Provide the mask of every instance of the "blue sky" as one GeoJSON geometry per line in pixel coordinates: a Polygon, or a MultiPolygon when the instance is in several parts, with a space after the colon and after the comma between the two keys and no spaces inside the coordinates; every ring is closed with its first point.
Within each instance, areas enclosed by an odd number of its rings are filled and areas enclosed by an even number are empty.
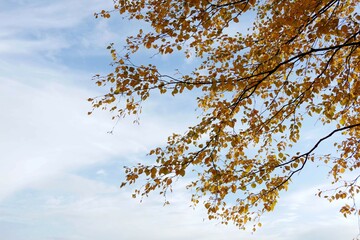
{"type": "MultiPolygon", "coordinates": [[[[263,217],[263,227],[253,234],[247,231],[241,231],[232,226],[223,226],[214,221],[207,221],[204,210],[200,207],[195,210],[189,207],[190,192],[185,190],[186,179],[180,180],[175,186],[175,192],[170,196],[171,206],[162,207],[163,199],[155,195],[141,202],[131,199],[131,189],[118,190],[123,175],[122,166],[146,161],[146,153],[151,148],[165,143],[167,136],[173,132],[183,132],[196,118],[196,105],[190,94],[177,98],[157,96],[145,104],[140,125],[132,124],[132,118],[124,119],[116,126],[114,134],[106,134],[114,125],[108,113],[98,111],[90,117],[86,114],[91,108],[86,99],[100,94],[102,90],[97,88],[90,78],[95,74],[109,71],[110,57],[105,47],[112,41],[120,46],[126,36],[134,32],[140,24],[122,21],[119,16],[109,20],[95,19],[92,13],[111,6],[112,0],[52,0],[0,0],[0,108],[2,113],[0,120],[0,233],[2,239],[11,240],[34,239],[39,240],[52,239],[83,240],[87,239],[178,240],[182,239],[231,240],[239,239],[280,240],[350,239],[358,234],[358,223],[355,217],[344,218],[337,212],[341,203],[330,203],[314,196],[318,188],[322,188],[328,179],[321,168],[309,167],[294,179],[294,183],[283,197],[275,211],[263,217]]],[[[158,56],[147,60],[155,62],[170,72],[177,68],[186,69],[193,64],[179,55],[174,58],[158,56]]],[[[311,125],[304,132],[304,146],[311,145],[322,132],[311,125]]]]}

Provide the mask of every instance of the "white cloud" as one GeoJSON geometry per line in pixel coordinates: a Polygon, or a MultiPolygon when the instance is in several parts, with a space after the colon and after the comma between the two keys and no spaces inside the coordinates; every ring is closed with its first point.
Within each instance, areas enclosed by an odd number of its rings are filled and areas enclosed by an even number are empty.
{"type": "Polygon", "coordinates": [[[63,49],[70,47],[69,43],[65,41],[62,37],[56,36],[58,37],[52,36],[46,36],[39,39],[17,39],[15,40],[11,38],[9,39],[2,39],[0,42],[0,53],[5,54],[30,54],[35,52],[40,53],[49,52],[53,52],[53,51],[57,52],[63,49]]]}
{"type": "Polygon", "coordinates": [[[47,177],[66,170],[104,161],[115,156],[128,158],[133,154],[146,151],[157,143],[163,142],[169,131],[166,127],[166,118],[156,118],[157,123],[145,119],[143,124],[139,126],[131,124],[129,119],[121,122],[124,127],[118,125],[115,136],[106,133],[112,128],[114,123],[106,113],[96,112],[91,118],[85,114],[90,108],[90,104],[86,102],[86,97],[95,96],[95,92],[88,91],[75,87],[62,85],[58,83],[42,81],[41,85],[33,86],[13,80],[1,79],[0,102],[0,107],[5,110],[2,120],[0,142],[4,149],[2,153],[0,174],[8,180],[2,183],[0,190],[0,197],[4,197],[20,188],[30,184],[35,181],[40,181],[47,177]]]}
{"type": "Polygon", "coordinates": [[[98,32],[104,31],[92,26],[104,23],[104,19],[95,20],[93,14],[102,9],[107,9],[112,7],[111,1],[92,0],[88,1],[82,0],[76,1],[66,0],[64,1],[33,1],[29,2],[15,1],[6,1],[3,3],[5,7],[0,10],[0,18],[8,21],[0,21],[0,27],[2,31],[0,34],[0,52],[9,60],[19,56],[30,56],[33,58],[43,58],[48,57],[53,61],[60,51],[74,47],[81,48],[77,45],[81,40],[85,38],[84,34],[89,32],[99,37],[95,42],[104,38],[101,48],[106,47],[104,42],[108,39],[107,35],[112,36],[110,32],[101,36],[98,32]]]}
{"type": "Polygon", "coordinates": [[[1,18],[11,20],[11,21],[0,21],[0,27],[3,28],[18,30],[19,32],[37,30],[35,31],[61,29],[74,27],[96,12],[102,9],[110,8],[112,5],[111,1],[91,0],[83,0],[73,1],[69,0],[57,1],[38,1],[40,0],[23,3],[19,2],[15,3],[10,3],[6,0],[4,4],[12,5],[10,9],[3,9],[0,13],[1,18]]]}
{"type": "Polygon", "coordinates": [[[97,175],[102,176],[107,175],[106,171],[103,169],[101,169],[97,171],[96,172],[97,175]]]}
{"type": "MultiPolygon", "coordinates": [[[[162,207],[162,199],[154,195],[139,204],[138,200],[131,199],[129,191],[118,191],[117,188],[108,186],[89,179],[85,179],[77,176],[62,176],[66,178],[50,181],[44,192],[43,201],[32,207],[35,211],[22,211],[22,224],[29,225],[37,218],[37,224],[31,225],[36,229],[41,229],[42,224],[47,223],[48,230],[47,237],[37,239],[53,239],[58,236],[67,239],[135,239],[164,240],[171,239],[178,240],[187,238],[214,240],[227,238],[231,240],[242,239],[259,239],[264,240],[277,239],[281,240],[294,239],[307,239],[311,240],[324,239],[336,240],[341,239],[350,239],[356,236],[356,223],[353,218],[346,220],[337,217],[331,218],[331,213],[329,208],[317,203],[308,191],[295,192],[284,198],[284,204],[277,211],[267,215],[263,220],[264,226],[254,234],[237,230],[236,227],[219,225],[215,222],[203,221],[205,213],[201,207],[194,210],[188,206],[189,193],[184,190],[177,189],[170,198],[175,200],[168,207],[162,207]],[[291,199],[302,206],[300,209],[291,209],[291,199]],[[298,215],[300,219],[288,219],[293,214],[298,215]],[[66,226],[66,231],[59,234],[62,226],[66,226]],[[64,189],[69,188],[66,195],[64,189]],[[297,201],[300,195],[301,200],[297,201]],[[40,214],[36,212],[40,210],[40,214]]],[[[23,204],[31,204],[23,200],[23,204]]]]}
{"type": "MultiPolygon", "coordinates": [[[[336,202],[330,203],[326,200],[315,196],[318,190],[327,187],[323,184],[317,185],[305,183],[303,187],[291,190],[283,195],[274,211],[263,218],[266,223],[262,230],[269,232],[277,233],[276,239],[282,240],[293,239],[306,239],[310,240],[325,239],[337,240],[338,239],[353,239],[358,233],[358,222],[356,216],[351,216],[345,219],[339,212],[340,207],[343,202],[336,202]]],[[[302,183],[308,177],[304,175],[297,180],[302,183]]]]}

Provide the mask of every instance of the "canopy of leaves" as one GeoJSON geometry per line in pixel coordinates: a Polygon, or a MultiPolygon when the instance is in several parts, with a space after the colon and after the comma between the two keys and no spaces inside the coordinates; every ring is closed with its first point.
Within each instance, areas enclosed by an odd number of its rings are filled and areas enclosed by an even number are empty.
{"type": "MultiPolygon", "coordinates": [[[[332,183],[336,186],[332,191],[324,193],[320,191],[319,196],[326,197],[331,201],[337,199],[354,199],[359,191],[358,177],[344,180],[344,172],[357,172],[360,165],[360,29],[359,0],[262,0],[114,0],[114,10],[101,12],[95,15],[107,18],[117,12],[129,19],[147,22],[153,27],[147,32],[140,30],[138,34],[127,38],[126,53],[119,55],[113,45],[109,46],[114,62],[114,71],[106,76],[96,76],[97,84],[108,89],[107,94],[90,100],[95,108],[103,108],[114,112],[114,118],[141,112],[141,103],[158,91],[163,94],[177,95],[190,90],[202,111],[198,124],[189,127],[187,133],[170,135],[166,146],[154,149],[149,153],[157,159],[153,165],[140,165],[126,169],[126,179],[121,186],[135,183],[141,175],[145,177],[144,185],[133,194],[145,196],[156,189],[165,195],[175,179],[195,169],[199,176],[187,186],[193,190],[192,203],[202,202],[206,208],[210,219],[215,218],[225,223],[232,222],[243,229],[248,221],[256,223],[262,214],[273,210],[279,198],[279,193],[287,188],[292,177],[311,161],[328,163],[332,183]],[[149,64],[137,65],[131,61],[131,56],[142,48],[152,49],[159,54],[171,54],[177,51],[184,53],[184,57],[190,57],[191,51],[200,62],[189,74],[178,76],[163,75],[156,66],[149,64]],[[334,126],[334,130],[322,136],[308,149],[294,149],[301,138],[302,123],[308,118],[316,118],[324,125],[334,126]],[[252,29],[246,33],[229,31],[229,26],[235,29],[242,25],[242,15],[250,10],[257,16],[252,29]],[[342,139],[335,142],[336,155],[315,156],[315,150],[329,138],[342,139]]],[[[340,211],[345,215],[358,213],[355,205],[344,205],[340,211]]]]}

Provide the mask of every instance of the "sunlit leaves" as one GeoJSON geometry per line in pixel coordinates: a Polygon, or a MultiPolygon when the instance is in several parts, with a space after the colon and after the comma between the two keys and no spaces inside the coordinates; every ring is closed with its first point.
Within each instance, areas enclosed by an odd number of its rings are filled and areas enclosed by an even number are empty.
{"type": "MultiPolygon", "coordinates": [[[[286,191],[294,174],[300,172],[308,162],[323,162],[329,166],[329,175],[335,187],[332,192],[319,192],[319,196],[325,197],[331,201],[340,199],[353,200],[359,192],[358,177],[348,180],[343,177],[359,170],[360,164],[360,56],[360,30],[359,1],[353,0],[256,1],[252,0],[227,1],[223,0],[205,1],[201,0],[181,1],[117,0],[112,11],[102,11],[97,15],[106,18],[117,12],[131,20],[147,22],[152,26],[151,30],[140,30],[137,35],[127,37],[124,55],[119,54],[112,44],[108,48],[113,59],[114,71],[106,76],[96,76],[96,85],[107,88],[107,94],[90,100],[95,108],[103,108],[114,112],[114,117],[122,117],[128,114],[140,114],[141,103],[157,92],[175,96],[191,90],[202,112],[198,124],[192,126],[183,134],[174,134],[168,138],[167,145],[150,151],[153,163],[126,168],[126,178],[121,187],[137,182],[144,183],[142,187],[136,190],[133,196],[146,196],[155,189],[165,196],[177,178],[196,173],[196,179],[187,186],[193,191],[192,201],[194,205],[203,202],[210,219],[219,218],[224,223],[233,222],[242,229],[249,222],[258,222],[263,213],[274,210],[281,191],[286,191]],[[141,49],[150,49],[159,54],[184,53],[184,58],[197,57],[201,63],[185,74],[164,75],[156,66],[145,63],[134,63],[130,57],[141,49]],[[324,125],[334,126],[334,130],[319,137],[309,149],[298,148],[304,123],[308,118],[315,118],[324,125]],[[316,150],[328,139],[344,134],[343,140],[335,142],[334,150],[328,149],[333,154],[336,149],[338,154],[316,157],[316,150]],[[251,10],[257,17],[250,32],[230,32],[243,24],[243,14],[251,10]]],[[[347,204],[339,210],[345,216],[357,212],[356,207],[347,204]]],[[[254,229],[262,224],[254,224],[254,229]]]]}

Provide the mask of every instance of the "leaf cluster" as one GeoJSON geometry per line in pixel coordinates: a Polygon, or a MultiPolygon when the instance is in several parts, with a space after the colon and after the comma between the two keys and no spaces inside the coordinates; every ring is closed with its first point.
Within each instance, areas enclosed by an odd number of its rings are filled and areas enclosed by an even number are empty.
{"type": "MultiPolygon", "coordinates": [[[[175,134],[169,137],[166,146],[154,149],[150,153],[156,160],[155,164],[137,166],[126,169],[126,179],[121,186],[135,183],[141,175],[145,177],[145,185],[136,191],[134,196],[146,196],[157,188],[164,196],[177,177],[182,177],[192,170],[197,172],[197,178],[187,186],[195,191],[191,199],[195,205],[202,201],[210,219],[219,218],[224,223],[232,222],[243,229],[248,222],[258,222],[262,214],[273,210],[282,191],[287,190],[291,179],[310,162],[323,162],[329,165],[332,182],[336,188],[329,192],[319,192],[319,196],[324,196],[330,200],[343,199],[354,199],[359,192],[358,176],[349,180],[342,179],[345,173],[358,171],[360,164],[360,29],[359,0],[307,0],[299,1],[269,0],[265,1],[247,0],[152,0],[116,0],[112,11],[101,11],[98,16],[107,18],[116,11],[131,20],[146,21],[153,27],[148,33],[141,29],[137,35],[127,37],[126,54],[119,55],[113,45],[108,46],[114,61],[114,71],[106,76],[96,76],[97,85],[108,87],[108,94],[90,100],[95,108],[103,108],[115,112],[114,117],[122,117],[129,114],[138,114],[141,110],[141,103],[151,97],[154,91],[175,96],[186,91],[192,91],[202,113],[197,124],[191,127],[183,134],[175,134]],[[136,65],[130,57],[142,48],[152,49],[159,54],[172,54],[177,50],[189,58],[192,51],[201,62],[192,72],[178,77],[161,74],[156,66],[150,64],[136,65]],[[317,118],[323,126],[329,125],[335,128],[320,138],[310,149],[298,149],[303,123],[310,118],[317,118]],[[319,157],[315,155],[317,148],[327,140],[343,133],[343,140],[336,141],[331,154],[337,149],[337,153],[319,157]],[[233,29],[242,24],[242,16],[251,10],[257,17],[250,32],[228,32],[229,27],[233,29]]],[[[340,211],[346,216],[358,212],[356,206],[345,205],[340,211]]]]}

